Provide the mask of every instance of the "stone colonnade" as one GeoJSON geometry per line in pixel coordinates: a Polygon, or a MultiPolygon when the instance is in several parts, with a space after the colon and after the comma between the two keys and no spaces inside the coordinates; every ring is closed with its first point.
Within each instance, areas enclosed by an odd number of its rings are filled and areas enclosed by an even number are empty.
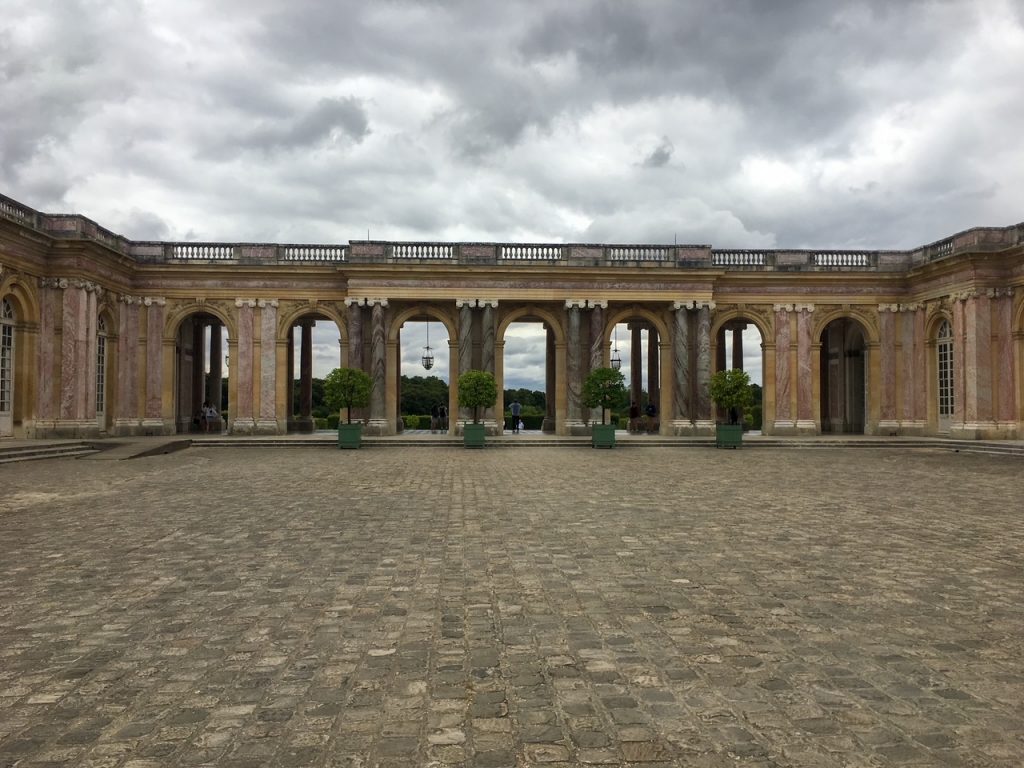
{"type": "MultiPolygon", "coordinates": [[[[755,323],[763,335],[764,432],[775,434],[804,434],[855,429],[877,434],[937,434],[935,329],[943,319],[951,325],[953,346],[951,436],[1008,437],[1017,436],[1021,419],[1020,360],[1024,340],[1018,294],[1009,288],[964,291],[923,301],[866,305],[792,303],[734,305],[703,299],[626,303],[610,297],[528,302],[501,298],[404,299],[352,296],[314,306],[300,300],[261,297],[199,300],[163,296],[118,294],[92,281],[41,277],[34,288],[37,316],[23,320],[19,332],[32,349],[34,392],[21,394],[21,426],[26,436],[88,436],[102,434],[171,434],[187,425],[198,400],[218,401],[222,368],[221,328],[227,329],[229,359],[228,430],[234,434],[276,434],[311,427],[312,317],[330,316],[338,322],[348,365],[366,370],[375,382],[370,406],[359,415],[371,433],[390,434],[399,429],[400,323],[425,317],[445,323],[452,347],[449,380],[472,368],[494,372],[501,390],[505,378],[503,328],[517,319],[543,320],[546,328],[548,411],[545,428],[560,434],[582,434],[597,415],[581,406],[581,385],[589,369],[609,364],[611,328],[622,321],[632,329],[633,393],[642,361],[637,336],[647,329],[648,394],[657,405],[661,434],[710,435],[716,417],[706,389],[713,370],[741,364],[742,326],[755,323]],[[299,356],[300,402],[298,420],[292,420],[293,328],[302,334],[299,356]],[[97,332],[103,314],[111,347],[104,372],[97,369],[97,332]],[[97,377],[106,373],[109,408],[97,410],[97,377]],[[725,360],[724,340],[732,332],[733,360],[725,360]]],[[[493,432],[501,429],[504,404],[501,399],[484,417],[493,432]]],[[[449,410],[453,429],[471,414],[459,412],[453,385],[449,410]]]]}

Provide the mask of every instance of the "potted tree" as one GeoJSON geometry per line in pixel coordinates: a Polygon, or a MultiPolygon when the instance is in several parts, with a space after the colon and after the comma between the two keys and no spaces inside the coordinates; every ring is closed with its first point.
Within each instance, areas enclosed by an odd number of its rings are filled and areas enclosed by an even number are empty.
{"type": "Polygon", "coordinates": [[[485,425],[478,422],[480,410],[495,406],[497,398],[497,389],[493,375],[487,372],[478,370],[469,370],[460,376],[458,382],[458,398],[460,406],[472,409],[473,415],[473,424],[465,423],[463,428],[464,446],[469,447],[483,447],[485,439],[485,425]]]}
{"type": "Polygon", "coordinates": [[[710,379],[709,392],[711,398],[717,405],[725,410],[728,418],[728,423],[718,422],[716,426],[716,447],[727,447],[736,448],[741,445],[743,426],[740,420],[740,411],[752,407],[753,401],[749,376],[745,371],[738,369],[717,371],[710,379]]]}
{"type": "Polygon", "coordinates": [[[626,396],[626,390],[623,375],[620,370],[609,368],[595,368],[589,373],[584,382],[581,400],[586,408],[601,408],[601,423],[592,425],[592,447],[598,448],[602,447],[613,448],[615,444],[615,424],[605,424],[607,410],[623,406],[626,396]]]}
{"type": "Polygon", "coordinates": [[[332,410],[347,409],[346,421],[338,424],[338,433],[339,449],[358,449],[361,444],[362,423],[352,424],[351,411],[353,407],[364,407],[369,405],[372,387],[372,379],[365,371],[353,368],[335,368],[324,378],[324,395],[327,406],[332,410]]]}

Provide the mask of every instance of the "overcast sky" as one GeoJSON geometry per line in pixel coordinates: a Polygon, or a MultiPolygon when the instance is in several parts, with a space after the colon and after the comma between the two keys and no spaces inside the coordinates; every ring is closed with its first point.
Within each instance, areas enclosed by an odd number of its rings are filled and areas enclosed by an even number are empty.
{"type": "Polygon", "coordinates": [[[82,213],[131,238],[298,242],[398,239],[708,243],[721,247],[906,248],[928,243],[970,226],[1012,224],[1024,219],[1020,190],[1024,188],[1024,3],[1020,0],[973,0],[826,2],[820,0],[625,2],[337,2],[246,0],[0,0],[0,191],[41,210],[82,213]]]}

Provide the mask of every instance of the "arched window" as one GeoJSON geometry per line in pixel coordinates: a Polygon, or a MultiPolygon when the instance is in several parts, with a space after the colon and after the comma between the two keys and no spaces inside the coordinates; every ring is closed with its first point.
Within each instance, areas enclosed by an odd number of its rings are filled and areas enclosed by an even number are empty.
{"type": "Polygon", "coordinates": [[[948,431],[954,407],[953,364],[953,340],[951,326],[948,320],[943,320],[938,330],[936,347],[937,351],[937,371],[938,379],[937,386],[938,418],[940,431],[948,431]]]}
{"type": "Polygon", "coordinates": [[[5,298],[0,305],[0,435],[11,435],[13,427],[14,376],[14,326],[15,318],[14,309],[10,301],[5,298]]]}
{"type": "Polygon", "coordinates": [[[107,330],[105,318],[100,317],[98,322],[97,333],[96,360],[97,364],[96,373],[96,412],[98,421],[102,424],[105,413],[106,354],[107,330]]]}

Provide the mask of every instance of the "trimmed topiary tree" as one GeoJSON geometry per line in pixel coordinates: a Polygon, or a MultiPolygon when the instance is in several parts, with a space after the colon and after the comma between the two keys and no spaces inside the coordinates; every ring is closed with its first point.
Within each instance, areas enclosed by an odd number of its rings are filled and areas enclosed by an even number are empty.
{"type": "Polygon", "coordinates": [[[711,399],[720,407],[726,410],[730,425],[738,423],[738,411],[750,408],[753,404],[753,395],[751,391],[750,378],[746,372],[740,369],[717,371],[710,379],[709,392],[711,399]]]}
{"type": "Polygon", "coordinates": [[[473,424],[479,424],[479,410],[495,406],[497,398],[497,390],[495,380],[492,374],[478,370],[469,370],[460,376],[458,382],[458,398],[460,406],[472,409],[473,413],[473,424]]]}
{"type": "Polygon", "coordinates": [[[620,370],[609,368],[595,368],[587,376],[583,385],[581,399],[584,406],[588,408],[601,408],[601,424],[605,424],[607,411],[624,406],[627,394],[624,377],[620,370]]]}
{"type": "Polygon", "coordinates": [[[325,402],[331,410],[338,411],[344,407],[347,411],[346,423],[351,424],[351,409],[369,405],[373,383],[371,377],[363,370],[352,368],[335,368],[324,378],[324,394],[325,402]]]}

